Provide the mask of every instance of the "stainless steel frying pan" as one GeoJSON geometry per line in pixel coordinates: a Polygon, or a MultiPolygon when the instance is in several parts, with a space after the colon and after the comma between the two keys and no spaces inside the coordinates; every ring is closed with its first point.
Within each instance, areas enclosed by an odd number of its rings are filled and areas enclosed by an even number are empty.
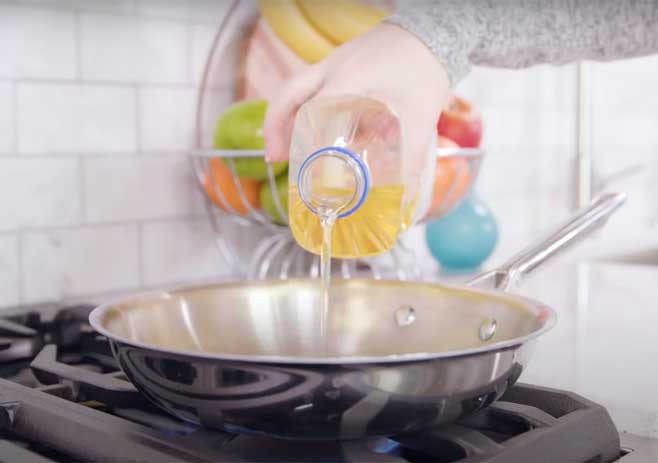
{"type": "MultiPolygon", "coordinates": [[[[520,376],[537,338],[555,325],[555,312],[541,303],[499,291],[418,283],[357,280],[339,280],[332,283],[330,319],[323,338],[320,331],[321,290],[316,279],[222,284],[156,292],[122,299],[95,309],[89,318],[93,327],[109,339],[114,353],[126,375],[145,396],[164,409],[185,420],[228,431],[257,433],[286,438],[313,439],[346,439],[399,434],[453,421],[492,403],[520,376]]],[[[598,199],[550,236],[521,253],[498,270],[475,279],[471,284],[506,290],[557,251],[601,225],[624,201],[623,195],[609,194],[598,199]]]]}

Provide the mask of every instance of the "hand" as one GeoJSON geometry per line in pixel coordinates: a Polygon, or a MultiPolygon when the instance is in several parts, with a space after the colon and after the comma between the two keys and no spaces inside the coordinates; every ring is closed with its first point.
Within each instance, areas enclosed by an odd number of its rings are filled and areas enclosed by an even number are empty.
{"type": "Polygon", "coordinates": [[[449,97],[449,79],[442,65],[422,42],[410,33],[392,24],[383,23],[367,33],[339,47],[323,61],[308,68],[293,78],[283,89],[279,96],[270,102],[264,125],[264,133],[266,145],[266,157],[268,161],[284,161],[289,157],[290,139],[296,113],[301,105],[313,97],[334,96],[349,94],[368,96],[385,102],[398,114],[405,130],[408,148],[414,152],[426,151],[436,127],[437,120],[449,97]]]}

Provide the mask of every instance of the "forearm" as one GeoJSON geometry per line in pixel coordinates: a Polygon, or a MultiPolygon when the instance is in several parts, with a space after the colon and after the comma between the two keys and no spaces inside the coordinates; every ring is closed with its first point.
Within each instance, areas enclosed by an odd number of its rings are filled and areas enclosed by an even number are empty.
{"type": "Polygon", "coordinates": [[[484,65],[498,67],[521,68],[543,63],[562,64],[584,59],[603,61],[658,53],[658,0],[480,0],[438,0],[411,2],[388,20],[414,34],[429,47],[446,68],[454,86],[466,74],[472,65],[484,65]]]}

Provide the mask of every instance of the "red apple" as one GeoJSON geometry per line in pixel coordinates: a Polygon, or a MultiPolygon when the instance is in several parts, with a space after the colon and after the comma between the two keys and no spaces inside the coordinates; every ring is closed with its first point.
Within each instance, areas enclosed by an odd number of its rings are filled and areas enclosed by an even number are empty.
{"type": "Polygon", "coordinates": [[[439,134],[438,139],[438,147],[441,148],[458,148],[459,146],[458,144],[451,139],[445,136],[439,134]]]}
{"type": "Polygon", "coordinates": [[[479,112],[473,107],[471,103],[457,96],[453,96],[449,102],[448,106],[441,114],[437,125],[438,133],[454,141],[461,147],[479,147],[482,135],[482,120],[479,112]]]}

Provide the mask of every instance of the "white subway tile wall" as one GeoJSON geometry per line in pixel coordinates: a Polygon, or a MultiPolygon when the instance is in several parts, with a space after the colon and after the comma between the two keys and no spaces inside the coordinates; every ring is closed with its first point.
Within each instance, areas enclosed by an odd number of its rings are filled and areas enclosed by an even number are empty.
{"type": "Polygon", "coordinates": [[[195,71],[193,77],[194,82],[201,82],[205,68],[206,61],[211,49],[214,40],[217,33],[217,28],[210,25],[201,24],[191,27],[191,38],[190,43],[191,47],[190,51],[193,71],[195,71]]]}
{"type": "MultiPolygon", "coordinates": [[[[143,0],[9,0],[0,3],[0,239],[0,307],[128,291],[161,284],[178,284],[230,274],[216,249],[199,189],[185,153],[193,144],[196,101],[203,68],[214,32],[231,2],[208,0],[189,1],[143,0]]],[[[227,96],[213,96],[224,103],[227,96]]]]}
{"type": "Polygon", "coordinates": [[[221,21],[231,5],[231,1],[205,0],[185,0],[184,2],[179,0],[138,0],[137,5],[137,12],[143,15],[147,16],[177,20],[187,20],[197,22],[206,23],[214,25],[221,21]]]}
{"type": "Polygon", "coordinates": [[[150,87],[139,89],[139,115],[140,149],[147,152],[160,151],[182,151],[192,145],[193,141],[197,91],[193,89],[181,88],[154,88],[150,87]]]}
{"type": "Polygon", "coordinates": [[[459,91],[467,95],[480,106],[511,107],[530,107],[554,110],[558,109],[570,111],[574,109],[576,88],[574,84],[575,75],[573,66],[555,67],[541,65],[521,71],[508,69],[478,68],[459,84],[459,91]]]}
{"type": "Polygon", "coordinates": [[[170,285],[191,278],[199,280],[205,280],[225,271],[221,266],[225,265],[218,259],[211,227],[206,217],[197,220],[179,221],[167,221],[159,223],[151,223],[143,225],[142,246],[142,256],[144,264],[143,273],[144,282],[145,286],[170,285]]]}
{"type": "Polygon", "coordinates": [[[189,161],[179,154],[171,156],[146,156],[118,158],[114,157],[99,157],[92,159],[85,159],[83,170],[85,198],[85,217],[88,223],[135,221],[142,219],[155,219],[193,216],[195,211],[200,211],[201,197],[195,185],[189,161]]]}
{"type": "Polygon", "coordinates": [[[187,25],[167,20],[156,20],[86,13],[80,16],[80,52],[82,78],[90,80],[132,83],[164,83],[179,84],[189,82],[186,50],[187,36],[187,25]]]}
{"type": "MultiPolygon", "coordinates": [[[[526,70],[476,69],[458,86],[457,91],[482,109],[485,131],[483,145],[487,152],[476,192],[491,208],[499,224],[500,238],[497,248],[487,264],[491,267],[501,263],[546,230],[567,217],[575,209],[577,77],[576,68],[572,65],[559,67],[539,66],[526,70]]],[[[593,238],[586,249],[599,256],[658,247],[658,207],[655,200],[658,194],[658,93],[653,89],[658,78],[658,56],[609,63],[587,63],[591,70],[592,120],[592,153],[594,160],[594,191],[621,191],[629,194],[627,203],[600,233],[593,238]]]]}
{"type": "MultiPolygon", "coordinates": [[[[216,251],[202,199],[184,152],[193,144],[197,92],[211,43],[230,2],[218,0],[4,0],[0,7],[0,307],[43,301],[81,297],[218,278],[232,274],[216,251]]],[[[476,191],[498,218],[502,238],[489,266],[503,260],[572,209],[574,202],[576,106],[576,67],[539,66],[525,71],[477,69],[456,89],[483,111],[487,155],[476,191]]],[[[596,249],[607,251],[656,242],[658,219],[658,93],[654,89],[658,76],[658,57],[592,66],[594,114],[593,139],[597,184],[630,192],[629,204],[596,241],[596,249]]],[[[425,246],[423,229],[416,229],[408,239],[428,273],[437,269],[425,246]]],[[[225,105],[229,94],[222,86],[205,95],[212,108],[225,105]]],[[[243,230],[232,230],[233,236],[245,242],[243,230]]],[[[202,128],[206,139],[213,127],[202,128]]]]}
{"type": "Polygon", "coordinates": [[[9,154],[14,148],[15,131],[14,112],[15,103],[14,92],[14,85],[10,82],[4,81],[0,81],[0,155],[9,154]]]}
{"type": "Polygon", "coordinates": [[[58,300],[102,292],[124,290],[138,287],[140,282],[139,268],[138,225],[132,224],[103,227],[25,232],[22,237],[23,289],[22,302],[30,303],[48,300],[58,300]]]}
{"type": "Polygon", "coordinates": [[[128,87],[118,87],[106,85],[81,84],[76,82],[67,83],[18,83],[17,98],[18,153],[23,154],[67,154],[108,152],[134,153],[136,149],[135,89],[128,87]]]}
{"type": "Polygon", "coordinates": [[[593,145],[596,160],[595,169],[595,182],[624,191],[628,194],[628,201],[615,220],[610,222],[605,236],[610,246],[601,245],[602,249],[612,248],[611,253],[616,254],[626,251],[634,253],[639,249],[658,248],[658,149],[658,93],[655,89],[658,78],[658,55],[611,63],[598,63],[593,66],[592,77],[593,119],[592,123],[593,145]]]}
{"type": "Polygon", "coordinates": [[[457,87],[456,92],[471,101],[482,113],[484,128],[483,144],[486,154],[475,192],[493,212],[499,226],[499,243],[486,265],[491,267],[501,263],[530,242],[540,232],[566,216],[573,200],[574,165],[576,140],[576,66],[551,67],[547,65],[523,70],[477,68],[457,87]]]}
{"type": "Polygon", "coordinates": [[[18,304],[20,300],[20,277],[18,236],[14,234],[0,234],[0,307],[11,306],[18,304]]]}
{"type": "Polygon", "coordinates": [[[76,76],[75,14],[69,11],[57,11],[6,4],[0,4],[0,48],[3,52],[0,61],[0,77],[27,78],[72,79],[76,76]]]}
{"type": "Polygon", "coordinates": [[[74,158],[59,159],[45,158],[0,157],[0,230],[8,231],[47,227],[76,226],[81,224],[80,191],[80,176],[79,161],[74,158]]]}
{"type": "Polygon", "coordinates": [[[97,11],[107,13],[121,13],[132,14],[135,12],[137,0],[19,0],[19,3],[26,4],[32,4],[56,8],[61,8],[70,10],[87,11],[97,11]]]}

